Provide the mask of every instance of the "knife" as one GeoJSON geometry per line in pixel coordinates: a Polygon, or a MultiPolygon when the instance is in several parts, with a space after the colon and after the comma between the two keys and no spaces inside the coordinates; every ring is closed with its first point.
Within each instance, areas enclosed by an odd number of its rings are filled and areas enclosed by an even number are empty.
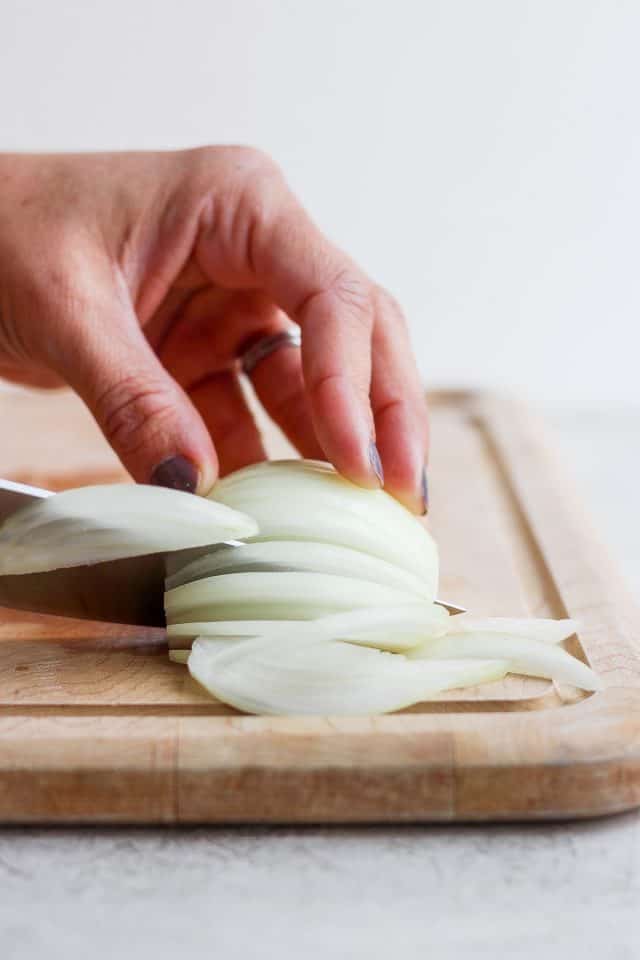
{"type": "MultiPolygon", "coordinates": [[[[142,626],[165,627],[163,600],[167,558],[178,558],[185,563],[202,554],[202,547],[168,553],[164,552],[37,573],[13,575],[0,575],[0,606],[40,613],[142,626]]],[[[0,523],[17,510],[34,500],[56,495],[50,491],[0,478],[0,523]]],[[[453,614],[464,612],[463,607],[437,600],[453,614]]],[[[242,547],[235,540],[232,545],[242,547]]]]}

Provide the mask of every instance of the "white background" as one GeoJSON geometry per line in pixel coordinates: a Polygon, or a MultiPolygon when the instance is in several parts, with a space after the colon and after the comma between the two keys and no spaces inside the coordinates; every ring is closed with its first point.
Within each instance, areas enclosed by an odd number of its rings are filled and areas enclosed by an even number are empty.
{"type": "Polygon", "coordinates": [[[621,407],[640,402],[638,374],[640,153],[638,95],[640,88],[640,4],[635,0],[465,0],[314,0],[109,0],[0,0],[0,149],[165,148],[212,142],[247,142],[271,151],[319,223],[405,304],[424,376],[429,383],[474,383],[519,387],[541,406],[574,408],[621,407]]]}

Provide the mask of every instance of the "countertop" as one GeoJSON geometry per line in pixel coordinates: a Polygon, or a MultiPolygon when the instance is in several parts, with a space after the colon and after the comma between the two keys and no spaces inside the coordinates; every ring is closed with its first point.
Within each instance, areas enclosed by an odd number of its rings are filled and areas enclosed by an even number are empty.
{"type": "MultiPolygon", "coordinates": [[[[640,954],[640,812],[598,821],[531,825],[343,828],[0,829],[0,954],[4,960],[83,957],[190,958],[349,958],[408,957],[538,958],[573,957],[585,949],[602,960],[635,960],[640,954]]],[[[636,508],[640,463],[640,409],[612,413],[547,414],[547,418],[583,496],[593,509],[595,525],[619,561],[634,595],[640,603],[640,511],[636,508]]]]}

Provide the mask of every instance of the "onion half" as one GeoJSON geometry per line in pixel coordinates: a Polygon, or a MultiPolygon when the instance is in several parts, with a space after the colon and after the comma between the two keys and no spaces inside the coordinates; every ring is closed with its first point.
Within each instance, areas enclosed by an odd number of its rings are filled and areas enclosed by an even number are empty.
{"type": "Polygon", "coordinates": [[[214,486],[210,497],[255,518],[260,530],[254,541],[295,540],[335,544],[376,557],[418,578],[423,583],[425,599],[435,600],[438,577],[438,559],[436,545],[424,525],[403,506],[384,491],[363,489],[343,478],[328,464],[321,461],[270,461],[244,468],[226,477],[214,486]]]}

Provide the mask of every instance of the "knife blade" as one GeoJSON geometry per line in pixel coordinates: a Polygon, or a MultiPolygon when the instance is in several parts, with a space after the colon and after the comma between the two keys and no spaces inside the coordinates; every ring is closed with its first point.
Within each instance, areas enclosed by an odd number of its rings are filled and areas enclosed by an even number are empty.
{"type": "MultiPolygon", "coordinates": [[[[142,626],[165,627],[163,605],[164,583],[169,558],[174,569],[176,557],[183,564],[202,555],[202,547],[191,549],[153,554],[29,574],[0,575],[0,606],[32,612],[142,626]]],[[[0,478],[0,523],[13,513],[33,500],[55,495],[50,491],[0,478]]],[[[452,614],[464,612],[464,608],[441,600],[436,600],[452,614]]],[[[242,547],[241,543],[233,540],[230,545],[242,547]]]]}
{"type": "MultiPolygon", "coordinates": [[[[148,555],[29,574],[0,575],[0,605],[26,611],[135,625],[161,627],[165,625],[163,606],[164,581],[168,553],[157,553],[148,555]]],[[[55,495],[50,491],[0,478],[0,522],[33,500],[55,495]]],[[[184,562],[194,559],[202,550],[173,551],[172,557],[184,555],[184,562]]]]}

